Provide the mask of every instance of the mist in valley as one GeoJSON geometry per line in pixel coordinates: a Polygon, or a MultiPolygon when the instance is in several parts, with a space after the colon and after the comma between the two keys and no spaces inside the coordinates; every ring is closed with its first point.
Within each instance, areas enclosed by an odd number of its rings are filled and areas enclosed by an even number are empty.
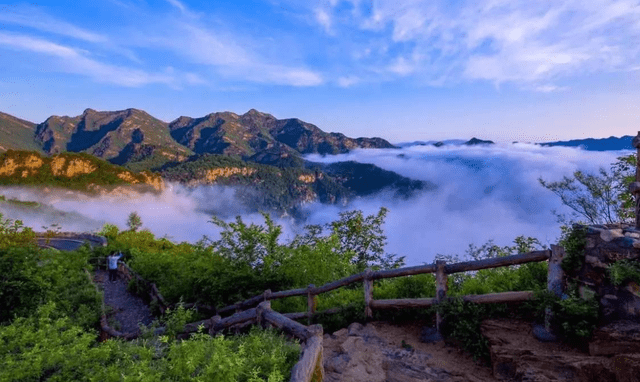
{"type": "MultiPolygon", "coordinates": [[[[470,244],[480,245],[491,239],[498,245],[508,245],[519,235],[536,237],[545,245],[556,243],[560,232],[555,211],[566,214],[570,212],[556,196],[539,184],[540,177],[548,181],[559,180],[577,170],[594,173],[601,167],[607,169],[620,156],[631,152],[593,152],[564,147],[543,147],[531,144],[516,143],[485,146],[409,146],[401,149],[355,150],[347,154],[331,156],[310,155],[305,158],[311,161],[326,163],[351,160],[375,165],[410,178],[431,182],[436,188],[419,192],[407,199],[397,198],[392,190],[352,200],[345,206],[310,203],[301,207],[305,221],[297,221],[289,216],[272,216],[283,228],[282,242],[286,242],[302,231],[305,224],[324,224],[338,219],[341,211],[360,209],[366,214],[374,214],[383,206],[389,209],[384,228],[388,239],[387,252],[405,256],[408,266],[432,262],[436,254],[463,254],[470,244]]],[[[91,197],[71,191],[48,191],[4,186],[0,191],[7,198],[41,202],[41,207],[32,209],[16,207],[8,203],[0,203],[0,211],[7,217],[21,220],[38,232],[57,223],[63,231],[98,231],[107,222],[126,230],[127,215],[135,211],[140,215],[144,227],[159,237],[166,237],[176,242],[195,242],[206,236],[216,241],[220,228],[209,222],[213,215],[229,221],[239,214],[246,223],[264,223],[263,216],[244,207],[238,192],[233,187],[205,186],[190,189],[178,184],[169,184],[161,194],[110,195],[91,197]]]]}

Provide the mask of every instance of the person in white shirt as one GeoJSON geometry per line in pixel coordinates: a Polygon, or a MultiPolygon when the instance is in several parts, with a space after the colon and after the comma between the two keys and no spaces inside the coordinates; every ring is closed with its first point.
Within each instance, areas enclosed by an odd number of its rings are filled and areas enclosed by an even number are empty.
{"type": "Polygon", "coordinates": [[[117,263],[119,259],[123,256],[121,252],[120,252],[116,255],[115,253],[107,257],[108,262],[109,278],[110,281],[116,281],[117,279],[117,263]]]}

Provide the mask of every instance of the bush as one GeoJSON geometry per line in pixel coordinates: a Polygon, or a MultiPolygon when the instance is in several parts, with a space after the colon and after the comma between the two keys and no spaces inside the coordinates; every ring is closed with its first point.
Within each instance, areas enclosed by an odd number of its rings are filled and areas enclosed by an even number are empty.
{"type": "Polygon", "coordinates": [[[608,267],[609,276],[611,280],[613,285],[618,286],[624,285],[627,282],[632,281],[640,284],[640,262],[638,261],[624,259],[616,262],[612,264],[608,267]]]}
{"type": "Polygon", "coordinates": [[[572,274],[578,271],[582,266],[584,262],[584,251],[586,244],[586,227],[581,225],[575,225],[569,229],[563,226],[563,234],[559,244],[564,247],[565,255],[562,261],[561,266],[566,273],[572,274]]]}

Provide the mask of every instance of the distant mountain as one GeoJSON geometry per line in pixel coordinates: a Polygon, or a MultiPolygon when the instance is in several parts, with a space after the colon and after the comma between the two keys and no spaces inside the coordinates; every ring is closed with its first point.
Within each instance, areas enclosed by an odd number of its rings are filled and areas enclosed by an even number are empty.
{"type": "Polygon", "coordinates": [[[586,150],[593,151],[615,151],[628,149],[632,151],[633,147],[631,143],[634,136],[612,137],[597,139],[592,138],[563,141],[541,143],[542,146],[558,146],[577,147],[581,147],[586,150]]]}
{"type": "Polygon", "coordinates": [[[134,109],[101,112],[86,108],[82,115],[74,117],[62,116],[52,116],[36,127],[35,140],[46,154],[55,154],[67,151],[74,152],[85,152],[100,158],[109,160],[113,163],[121,165],[131,161],[142,161],[154,156],[164,157],[164,162],[183,160],[193,154],[191,150],[179,144],[172,139],[169,133],[167,124],[140,110],[134,109]]]}
{"type": "Polygon", "coordinates": [[[458,146],[465,145],[469,146],[476,145],[490,145],[495,143],[489,140],[482,140],[474,137],[467,141],[458,139],[454,139],[439,141],[421,141],[407,142],[398,144],[399,147],[422,146],[433,146],[437,147],[448,146],[458,146]]]}
{"type": "Polygon", "coordinates": [[[142,110],[100,111],[86,109],[81,116],[52,116],[38,125],[4,114],[0,114],[0,148],[28,150],[5,156],[4,170],[0,169],[0,179],[2,184],[52,185],[79,189],[123,183],[146,183],[166,180],[180,182],[187,185],[214,184],[238,186],[244,201],[251,208],[293,212],[299,205],[313,201],[328,203],[345,203],[352,198],[388,189],[400,196],[410,196],[414,191],[428,188],[427,183],[409,179],[370,164],[347,162],[326,165],[308,162],[302,156],[306,154],[339,154],[357,148],[396,148],[382,138],[350,138],[340,133],[326,133],[314,125],[294,118],[281,120],[253,109],[242,115],[229,112],[212,113],[200,118],[181,117],[169,123],[156,119],[142,110]],[[77,176],[62,177],[55,171],[79,171],[77,176]],[[66,163],[72,170],[54,170],[61,163],[66,163]],[[40,152],[60,159],[40,157],[40,152]],[[74,160],[67,155],[81,155],[74,160]],[[104,165],[104,160],[111,162],[110,167],[104,165]],[[154,174],[140,171],[152,170],[154,174]]]}
{"type": "Polygon", "coordinates": [[[36,124],[31,122],[20,119],[5,113],[0,112],[0,153],[9,150],[34,150],[42,152],[41,148],[34,139],[34,136],[36,124]]]}
{"type": "Polygon", "coordinates": [[[460,139],[448,139],[450,140],[437,141],[433,140],[427,141],[420,141],[406,142],[398,143],[397,146],[399,147],[422,146],[434,146],[439,147],[449,145],[462,145],[467,141],[460,139]]]}
{"type": "Polygon", "coordinates": [[[201,118],[180,117],[168,125],[171,135],[176,141],[199,154],[205,153],[233,155],[246,159],[260,162],[267,161],[274,161],[275,157],[283,157],[314,153],[325,154],[334,154],[345,153],[354,148],[395,148],[392,144],[381,138],[350,138],[340,133],[326,133],[314,125],[297,119],[277,119],[271,115],[253,109],[242,115],[229,112],[213,113],[201,118]],[[265,151],[270,154],[265,157],[265,151]]]}
{"type": "Polygon", "coordinates": [[[469,146],[474,145],[490,145],[494,144],[494,142],[490,140],[483,140],[473,137],[468,141],[463,144],[469,146]]]}

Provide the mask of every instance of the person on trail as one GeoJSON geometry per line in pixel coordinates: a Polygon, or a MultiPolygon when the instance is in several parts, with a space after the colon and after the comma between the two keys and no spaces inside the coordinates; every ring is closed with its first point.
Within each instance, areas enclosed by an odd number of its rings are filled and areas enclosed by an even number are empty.
{"type": "Polygon", "coordinates": [[[117,279],[117,263],[119,259],[123,256],[121,252],[120,252],[116,255],[115,253],[107,257],[108,263],[109,277],[109,281],[116,281],[117,279]]]}

